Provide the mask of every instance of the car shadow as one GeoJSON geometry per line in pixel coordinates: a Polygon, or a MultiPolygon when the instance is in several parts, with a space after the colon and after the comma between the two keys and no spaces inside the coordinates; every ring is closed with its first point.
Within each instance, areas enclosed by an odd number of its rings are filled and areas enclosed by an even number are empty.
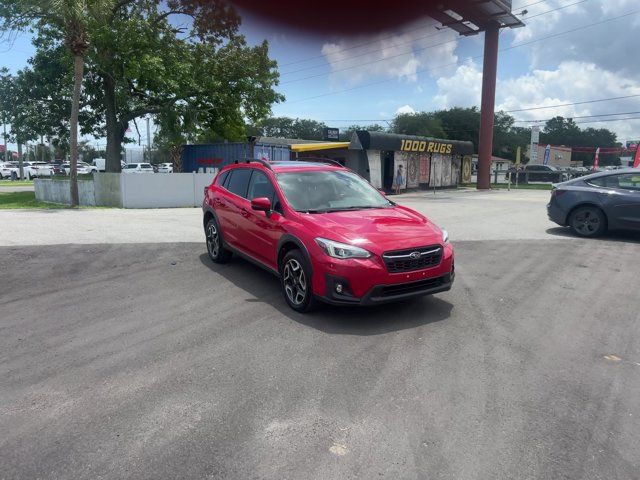
{"type": "Polygon", "coordinates": [[[205,252],[199,257],[202,264],[254,297],[246,302],[263,302],[272,306],[286,317],[301,324],[329,334],[354,335],[366,336],[383,334],[396,331],[415,328],[424,325],[445,320],[450,317],[454,305],[438,297],[428,296],[372,307],[341,307],[321,303],[314,311],[304,314],[295,312],[288,306],[281,293],[279,281],[275,276],[250,262],[236,256],[227,264],[221,265],[213,263],[205,252]]]}
{"type": "Polygon", "coordinates": [[[624,231],[610,231],[603,235],[592,239],[587,239],[576,235],[571,231],[569,227],[558,227],[547,228],[546,233],[556,236],[577,239],[575,240],[609,241],[629,243],[640,243],[640,232],[624,231]]]}

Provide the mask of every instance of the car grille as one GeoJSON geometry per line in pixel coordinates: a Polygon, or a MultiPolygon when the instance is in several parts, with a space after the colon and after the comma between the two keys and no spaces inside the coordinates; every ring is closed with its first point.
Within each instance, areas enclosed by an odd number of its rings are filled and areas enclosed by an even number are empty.
{"type": "Polygon", "coordinates": [[[387,252],[382,255],[383,260],[387,268],[390,273],[397,273],[413,271],[432,267],[440,264],[442,257],[442,247],[437,245],[387,252]]]}
{"type": "Polygon", "coordinates": [[[399,295],[417,292],[440,286],[443,282],[443,277],[438,277],[409,283],[384,286],[380,292],[380,297],[386,297],[399,295]]]}

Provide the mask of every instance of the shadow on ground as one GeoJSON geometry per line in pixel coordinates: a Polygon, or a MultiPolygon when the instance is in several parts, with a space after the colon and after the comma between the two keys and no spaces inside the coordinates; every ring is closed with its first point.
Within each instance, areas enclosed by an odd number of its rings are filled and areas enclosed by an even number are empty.
{"type": "Polygon", "coordinates": [[[587,239],[577,236],[567,227],[553,227],[546,230],[548,234],[560,237],[574,238],[577,240],[602,241],[609,241],[631,243],[640,243],[640,232],[624,231],[614,231],[608,232],[602,236],[591,239],[587,239]]]}
{"type": "Polygon", "coordinates": [[[235,255],[228,264],[220,265],[213,263],[205,253],[199,257],[203,265],[247,292],[255,298],[246,301],[251,302],[265,302],[275,308],[286,317],[303,325],[331,334],[354,335],[378,335],[390,332],[414,328],[419,326],[444,320],[450,317],[453,304],[433,296],[421,297],[406,301],[381,305],[373,307],[343,307],[321,304],[312,312],[305,314],[298,313],[289,308],[281,293],[279,279],[270,273],[235,255]]]}

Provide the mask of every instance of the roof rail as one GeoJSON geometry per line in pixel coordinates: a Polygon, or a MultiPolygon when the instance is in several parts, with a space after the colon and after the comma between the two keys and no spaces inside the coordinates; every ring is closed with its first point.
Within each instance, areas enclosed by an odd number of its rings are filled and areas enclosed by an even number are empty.
{"type": "Polygon", "coordinates": [[[305,161],[321,163],[325,163],[329,164],[343,168],[347,168],[336,160],[319,157],[301,157],[294,160],[290,160],[294,162],[299,161],[303,162],[305,161]]]}
{"type": "MultiPolygon", "coordinates": [[[[262,159],[252,158],[244,158],[243,161],[248,164],[252,162],[256,162],[261,164],[270,170],[273,170],[271,164],[267,161],[262,159]]],[[[235,160],[234,164],[238,164],[240,162],[237,160],[235,160]]]]}

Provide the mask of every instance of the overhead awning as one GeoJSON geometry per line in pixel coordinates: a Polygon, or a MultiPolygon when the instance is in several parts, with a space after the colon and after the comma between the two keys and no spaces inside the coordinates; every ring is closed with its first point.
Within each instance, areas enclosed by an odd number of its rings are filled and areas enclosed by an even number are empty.
{"type": "Polygon", "coordinates": [[[418,136],[359,130],[352,135],[352,139],[350,143],[350,149],[357,150],[375,150],[398,151],[421,153],[435,153],[457,155],[470,155],[474,153],[473,143],[469,141],[462,141],[418,136]]]}
{"type": "Polygon", "coordinates": [[[322,142],[320,143],[316,143],[294,144],[290,145],[291,151],[296,152],[302,152],[333,149],[342,148],[348,148],[351,142],[322,142]]]}

